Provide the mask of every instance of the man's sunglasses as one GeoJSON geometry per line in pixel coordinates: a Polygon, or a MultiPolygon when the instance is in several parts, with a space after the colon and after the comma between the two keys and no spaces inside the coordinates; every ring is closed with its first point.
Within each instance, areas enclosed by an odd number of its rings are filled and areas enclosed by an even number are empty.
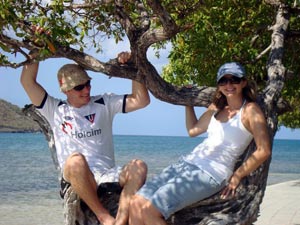
{"type": "Polygon", "coordinates": [[[240,84],[242,80],[242,78],[238,78],[238,77],[233,76],[229,78],[224,77],[219,80],[218,83],[219,86],[224,86],[229,82],[231,84],[240,84]]]}
{"type": "Polygon", "coordinates": [[[89,80],[84,84],[82,84],[74,87],[73,89],[76,91],[80,91],[84,89],[86,87],[90,88],[88,87],[92,86],[90,84],[90,80],[89,80]]]}

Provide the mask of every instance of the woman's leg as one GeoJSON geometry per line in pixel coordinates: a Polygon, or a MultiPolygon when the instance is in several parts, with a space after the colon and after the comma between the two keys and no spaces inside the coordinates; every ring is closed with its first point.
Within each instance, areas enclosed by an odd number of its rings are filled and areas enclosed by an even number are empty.
{"type": "Polygon", "coordinates": [[[145,197],[150,198],[154,195],[157,190],[166,184],[169,180],[173,178],[174,174],[176,174],[176,169],[178,166],[177,164],[173,164],[164,169],[161,173],[153,177],[151,180],[147,181],[145,185],[131,198],[129,210],[129,224],[134,225],[156,224],[160,225],[160,224],[164,225],[165,221],[162,215],[158,209],[149,201],[145,197]]]}
{"type": "Polygon", "coordinates": [[[129,225],[166,225],[166,224],[165,220],[160,212],[153,206],[151,202],[139,195],[135,195],[132,199],[130,204],[129,217],[129,225]]]}
{"type": "MultiPolygon", "coordinates": [[[[146,222],[155,222],[158,224],[166,224],[161,222],[162,218],[166,219],[171,215],[181,209],[191,204],[206,198],[214,194],[223,188],[225,183],[220,184],[206,172],[194,165],[184,162],[182,162],[172,166],[167,171],[169,179],[163,183],[153,191],[150,189],[154,186],[151,180],[149,181],[142,187],[131,201],[130,217],[131,224],[134,225],[146,224],[146,222]],[[142,221],[146,221],[143,224],[142,221]]],[[[157,177],[165,177],[161,175],[157,177]]],[[[160,183],[156,181],[155,184],[160,183]]]]}
{"type": "Polygon", "coordinates": [[[210,174],[194,165],[184,163],[184,165],[178,170],[176,175],[166,183],[157,190],[150,198],[146,196],[144,197],[147,199],[160,211],[164,218],[169,218],[169,216],[178,211],[194,203],[202,200],[216,193],[222,189],[226,184],[225,180],[221,183],[217,182],[210,174]]]}

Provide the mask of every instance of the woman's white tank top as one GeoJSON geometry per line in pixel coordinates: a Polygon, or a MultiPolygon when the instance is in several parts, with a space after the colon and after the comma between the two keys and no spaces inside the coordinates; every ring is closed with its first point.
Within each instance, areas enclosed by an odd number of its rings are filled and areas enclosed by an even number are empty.
{"type": "Polygon", "coordinates": [[[204,141],[194,148],[192,152],[183,158],[184,160],[197,166],[206,171],[216,178],[221,183],[224,179],[228,180],[231,176],[233,172],[235,164],[239,156],[243,153],[246,148],[250,143],[253,137],[251,133],[245,128],[242,122],[242,114],[245,102],[239,111],[235,116],[231,118],[226,122],[221,122],[215,119],[215,113],[211,118],[207,131],[208,135],[204,141]]]}

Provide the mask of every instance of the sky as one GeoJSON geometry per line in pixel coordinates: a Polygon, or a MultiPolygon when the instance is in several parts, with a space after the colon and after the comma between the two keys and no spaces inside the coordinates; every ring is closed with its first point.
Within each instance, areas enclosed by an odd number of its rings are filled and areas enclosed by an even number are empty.
{"type": "MultiPolygon", "coordinates": [[[[116,115],[113,126],[114,134],[129,135],[147,135],[170,136],[187,136],[187,132],[185,126],[185,115],[184,106],[180,106],[160,101],[150,94],[151,102],[146,108],[126,114],[120,114],[116,115]]],[[[20,76],[22,68],[15,69],[0,67],[0,98],[5,100],[20,107],[30,103],[30,101],[20,83],[20,76]]],[[[40,63],[38,77],[38,81],[46,90],[51,95],[58,98],[65,99],[65,95],[59,91],[59,87],[56,75],[60,67],[67,63],[72,63],[72,61],[65,59],[59,59],[48,59],[40,63]]],[[[87,71],[92,78],[92,88],[91,95],[101,94],[106,92],[110,92],[118,94],[124,94],[131,93],[131,81],[127,79],[117,78],[110,78],[104,74],[87,71]]],[[[107,39],[103,45],[103,53],[96,55],[91,51],[86,51],[102,61],[106,61],[116,57],[119,52],[125,51],[129,51],[129,47],[128,42],[121,42],[116,45],[113,39],[107,39]]],[[[163,65],[168,64],[168,51],[169,47],[162,51],[159,59],[154,56],[154,53],[150,48],[148,52],[148,58],[156,68],[160,72],[163,65]]],[[[277,139],[296,139],[300,140],[300,129],[292,130],[281,126],[275,137],[277,139]]],[[[196,113],[199,117],[205,109],[197,106],[196,113]]],[[[215,67],[217,71],[218,66],[215,67]]]]}

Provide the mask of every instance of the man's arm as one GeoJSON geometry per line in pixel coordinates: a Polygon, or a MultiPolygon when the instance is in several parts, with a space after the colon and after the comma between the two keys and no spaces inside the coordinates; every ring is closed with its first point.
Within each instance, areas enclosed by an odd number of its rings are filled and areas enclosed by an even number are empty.
{"type": "MultiPolygon", "coordinates": [[[[126,105],[125,112],[131,112],[145,107],[150,103],[150,99],[148,91],[146,87],[142,84],[136,81],[132,81],[132,93],[126,97],[126,105]]],[[[122,64],[127,62],[130,59],[131,55],[129,52],[122,52],[118,54],[118,62],[122,64]]]]}
{"type": "Polygon", "coordinates": [[[150,99],[148,91],[146,87],[142,84],[136,81],[132,81],[132,94],[128,95],[126,99],[126,106],[125,111],[127,112],[131,112],[145,107],[150,103],[150,99]]]}
{"type": "Polygon", "coordinates": [[[38,106],[40,106],[42,102],[46,92],[42,86],[36,81],[39,64],[37,63],[32,63],[34,64],[26,65],[24,66],[22,71],[20,80],[23,87],[30,99],[33,105],[38,106]]]}

